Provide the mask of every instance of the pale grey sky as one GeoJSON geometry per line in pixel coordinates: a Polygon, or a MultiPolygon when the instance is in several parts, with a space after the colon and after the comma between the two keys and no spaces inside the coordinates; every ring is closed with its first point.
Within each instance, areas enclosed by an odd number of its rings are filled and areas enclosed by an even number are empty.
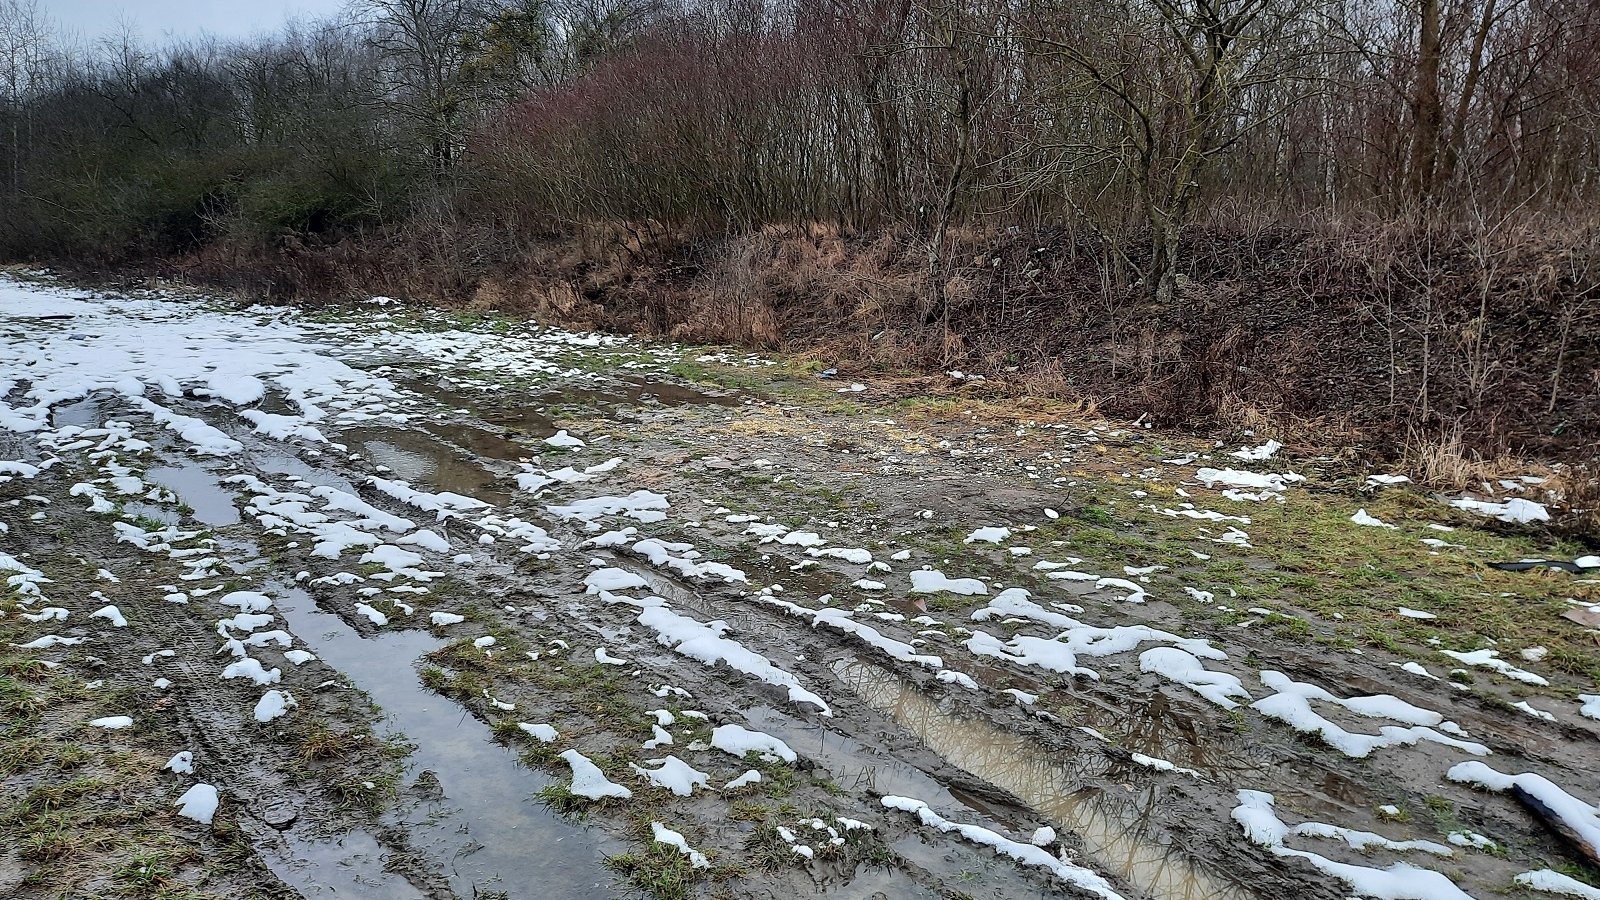
{"type": "Polygon", "coordinates": [[[145,43],[164,43],[170,36],[179,39],[194,37],[204,32],[227,39],[247,37],[256,33],[275,31],[291,18],[322,18],[338,12],[345,4],[345,0],[236,0],[232,2],[199,2],[195,0],[42,0],[41,6],[58,27],[91,41],[118,30],[121,21],[130,22],[145,43]]]}

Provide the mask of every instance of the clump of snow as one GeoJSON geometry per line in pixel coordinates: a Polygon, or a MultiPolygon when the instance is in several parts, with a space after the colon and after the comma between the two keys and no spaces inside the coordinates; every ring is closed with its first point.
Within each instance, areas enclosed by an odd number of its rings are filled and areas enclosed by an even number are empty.
{"type": "Polygon", "coordinates": [[[1012,537],[1012,532],[1009,528],[1003,527],[989,526],[976,529],[965,537],[964,542],[968,544],[980,541],[990,543],[998,544],[1012,537]]]}
{"type": "Polygon", "coordinates": [[[131,727],[134,723],[134,718],[125,716],[112,716],[93,719],[88,724],[93,727],[111,730],[118,730],[131,727]]]}
{"type": "Polygon", "coordinates": [[[1580,694],[1578,698],[1581,704],[1579,712],[1582,716],[1592,719],[1600,720],[1600,695],[1588,694],[1580,694]]]}
{"type": "Polygon", "coordinates": [[[172,772],[176,774],[194,774],[193,753],[186,750],[176,754],[163,766],[163,770],[172,772]]]}
{"type": "Polygon", "coordinates": [[[1395,529],[1397,526],[1385,522],[1371,515],[1363,508],[1350,517],[1350,521],[1358,525],[1391,529],[1395,529]]]}
{"type": "Polygon", "coordinates": [[[1248,461],[1260,461],[1270,458],[1285,446],[1278,441],[1269,439],[1266,443],[1256,447],[1244,447],[1229,454],[1232,457],[1248,461]]]}
{"type": "Polygon", "coordinates": [[[593,570],[583,580],[587,594],[596,594],[603,591],[610,592],[624,591],[636,588],[648,587],[648,582],[638,574],[619,568],[610,567],[593,570]]]}
{"type": "Polygon", "coordinates": [[[636,764],[630,764],[631,768],[655,785],[669,790],[677,796],[690,796],[695,786],[704,788],[709,787],[709,777],[706,773],[698,771],[674,755],[670,755],[665,758],[646,760],[646,765],[653,765],[657,767],[653,769],[643,767],[636,764]]]}
{"type": "Polygon", "coordinates": [[[444,627],[461,623],[465,621],[465,617],[459,614],[439,611],[435,611],[430,614],[430,624],[435,627],[444,627]]]}
{"type": "Polygon", "coordinates": [[[1566,875],[1549,869],[1520,873],[1514,879],[1515,883],[1533,890],[1589,900],[1600,900],[1600,890],[1566,875]]]}
{"type": "Polygon", "coordinates": [[[570,787],[572,793],[590,800],[600,800],[613,797],[623,799],[631,798],[632,793],[628,788],[611,782],[594,763],[578,751],[569,749],[560,754],[561,758],[567,762],[573,773],[573,780],[570,787]]]}
{"type": "Polygon", "coordinates": [[[736,778],[729,781],[721,790],[727,791],[736,790],[752,784],[759,783],[762,779],[760,772],[752,768],[736,778]]]}
{"type": "MultiPolygon", "coordinates": [[[[1303,859],[1319,870],[1346,883],[1356,894],[1389,900],[1474,900],[1440,872],[1398,862],[1385,869],[1336,862],[1318,854],[1284,846],[1285,839],[1293,833],[1344,839],[1357,848],[1371,844],[1393,848],[1397,845],[1406,849],[1423,849],[1428,842],[1406,842],[1417,846],[1408,847],[1365,832],[1355,832],[1319,823],[1305,823],[1291,830],[1275,813],[1273,795],[1261,791],[1239,790],[1239,804],[1232,812],[1232,819],[1239,824],[1250,841],[1278,856],[1303,859]]],[[[1450,850],[1435,844],[1431,848],[1444,849],[1444,855],[1450,855],[1450,850]]]]}
{"type": "Polygon", "coordinates": [[[1286,491],[1290,484],[1305,480],[1304,476],[1293,473],[1274,474],[1270,473],[1259,473],[1230,469],[1208,468],[1199,468],[1195,475],[1196,479],[1210,487],[1220,484],[1235,488],[1262,489],[1280,493],[1286,491]]]}
{"type": "Polygon", "coordinates": [[[665,827],[661,822],[651,822],[654,841],[674,848],[689,858],[692,868],[700,869],[709,868],[710,864],[707,858],[700,852],[689,847],[684,837],[681,833],[665,827]]]}
{"type": "Polygon", "coordinates": [[[1503,503],[1496,503],[1465,498],[1450,501],[1451,506],[1494,518],[1507,523],[1526,524],[1537,522],[1548,522],[1550,518],[1547,508],[1541,504],[1522,498],[1512,498],[1503,503]]]}
{"type": "Polygon", "coordinates": [[[1153,672],[1191,689],[1204,698],[1226,709],[1234,709],[1238,704],[1236,697],[1248,701],[1252,699],[1238,678],[1228,673],[1207,670],[1198,658],[1181,649],[1169,647],[1158,647],[1144,651],[1140,656],[1140,671],[1153,672]]]}
{"type": "Polygon", "coordinates": [[[550,743],[559,738],[559,732],[550,725],[541,723],[537,724],[523,723],[518,722],[516,727],[543,743],[550,743]]]}
{"type": "Polygon", "coordinates": [[[1475,651],[1463,652],[1440,650],[1442,654],[1450,657],[1465,665],[1488,669],[1514,680],[1538,686],[1548,686],[1549,682],[1543,677],[1519,668],[1501,659],[1497,650],[1486,648],[1475,651]]]}
{"type": "Polygon", "coordinates": [[[726,724],[713,729],[710,746],[742,759],[748,752],[756,752],[766,761],[782,760],[793,765],[798,758],[795,752],[782,740],[764,733],[747,729],[735,724],[726,724]]]}
{"type": "Polygon", "coordinates": [[[283,716],[298,705],[293,695],[285,691],[269,690],[263,695],[254,708],[254,717],[256,721],[264,723],[272,721],[283,716]]]}
{"type": "Polygon", "coordinates": [[[932,569],[912,571],[911,575],[912,593],[929,593],[946,592],[966,596],[985,595],[989,593],[988,587],[980,580],[973,578],[950,579],[940,572],[932,569]]]}
{"type": "Polygon", "coordinates": [[[1545,808],[1590,847],[1600,847],[1600,809],[1570,794],[1542,776],[1534,773],[1506,775],[1478,761],[1459,763],[1448,770],[1445,777],[1452,782],[1471,784],[1491,791],[1505,791],[1515,787],[1539,801],[1545,808]]]}
{"type": "Polygon", "coordinates": [[[1105,900],[1123,900],[1103,877],[1089,869],[1061,860],[1037,846],[1009,839],[991,830],[976,825],[953,822],[937,814],[924,802],[911,798],[896,796],[884,796],[881,801],[884,807],[915,814],[924,825],[945,833],[953,833],[966,840],[993,848],[996,852],[1028,865],[1044,868],[1072,886],[1105,900]]]}
{"type": "Polygon", "coordinates": [[[179,815],[205,825],[211,824],[219,804],[219,793],[213,785],[198,783],[188,789],[174,804],[178,809],[179,815]]]}
{"type": "Polygon", "coordinates": [[[814,705],[824,715],[831,715],[831,709],[821,697],[803,687],[796,676],[775,666],[766,658],[723,636],[728,626],[719,620],[704,624],[675,612],[660,604],[644,608],[636,620],[639,624],[656,632],[658,642],[681,654],[710,666],[725,663],[736,670],[770,684],[787,689],[791,702],[814,705]]]}
{"type": "Polygon", "coordinates": [[[1474,755],[1488,755],[1490,751],[1483,745],[1442,734],[1432,726],[1458,733],[1460,727],[1445,721],[1439,713],[1417,707],[1390,695],[1372,695],[1342,699],[1315,685],[1297,682],[1280,672],[1262,671],[1259,676],[1262,683],[1276,693],[1252,704],[1252,708],[1301,732],[1318,734],[1328,745],[1353,758],[1364,758],[1376,749],[1395,746],[1408,746],[1424,740],[1456,748],[1474,755]],[[1358,715],[1402,722],[1411,727],[1381,726],[1376,736],[1351,732],[1314,711],[1310,701],[1334,704],[1358,715]]]}

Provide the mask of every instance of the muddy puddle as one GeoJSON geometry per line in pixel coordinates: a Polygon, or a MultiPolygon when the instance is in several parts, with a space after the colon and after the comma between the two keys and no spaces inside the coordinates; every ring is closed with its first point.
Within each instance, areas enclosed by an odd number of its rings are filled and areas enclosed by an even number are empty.
{"type": "Polygon", "coordinates": [[[433,378],[402,379],[397,382],[406,389],[453,409],[469,412],[488,424],[541,437],[553,434],[559,426],[547,411],[554,407],[587,407],[609,410],[613,418],[624,419],[617,411],[626,408],[709,406],[735,407],[748,399],[741,393],[710,394],[685,385],[632,377],[600,388],[570,387],[529,396],[520,404],[489,396],[475,396],[452,388],[433,378]]]}
{"type": "Polygon", "coordinates": [[[685,385],[636,377],[621,379],[617,387],[605,389],[572,388],[543,395],[537,398],[539,402],[549,404],[582,404],[598,406],[662,406],[667,407],[705,405],[732,407],[741,405],[746,398],[740,393],[716,394],[707,393],[685,385]]]}
{"type": "Polygon", "coordinates": [[[1255,895],[1181,851],[1152,821],[1159,788],[1130,785],[1126,792],[1112,794],[1086,782],[1109,774],[1114,762],[1098,752],[1077,758],[1047,751],[1024,736],[1006,732],[985,721],[952,715],[892,673],[863,662],[840,662],[833,668],[845,685],[870,706],[887,715],[953,765],[1011,793],[1054,824],[1079,836],[1096,870],[1117,876],[1154,900],[1251,900],[1255,895]]]}
{"type": "Polygon", "coordinates": [[[264,473],[288,475],[315,485],[330,487],[352,494],[360,494],[354,484],[347,479],[332,472],[307,463],[289,453],[265,452],[255,456],[254,461],[264,473]]]}
{"type": "Polygon", "coordinates": [[[269,870],[307,900],[322,898],[352,898],[356,900],[425,900],[425,895],[398,875],[385,870],[384,851],[375,838],[365,832],[353,831],[336,839],[323,840],[291,834],[283,836],[284,849],[277,853],[262,853],[261,858],[269,870]]]}
{"type": "Polygon", "coordinates": [[[426,434],[414,431],[360,428],[343,432],[338,440],[361,453],[374,464],[389,468],[387,476],[435,491],[448,491],[471,497],[499,507],[510,503],[510,495],[496,486],[497,476],[476,463],[461,457],[455,450],[426,434]]]}
{"type": "Polygon", "coordinates": [[[457,423],[425,422],[422,426],[424,430],[443,441],[450,443],[477,456],[497,460],[514,462],[526,459],[535,452],[515,442],[485,429],[457,423]]]}
{"type": "MultiPolygon", "coordinates": [[[[266,588],[292,631],[318,656],[367,693],[384,712],[384,732],[403,735],[413,746],[404,780],[413,793],[421,793],[418,777],[426,773],[437,779],[437,790],[402,815],[413,846],[448,874],[453,889],[461,898],[503,896],[513,900],[550,898],[610,898],[610,878],[602,867],[602,833],[570,825],[543,808],[533,796],[553,779],[518,765],[512,752],[494,741],[488,728],[460,706],[423,688],[414,661],[445,643],[424,631],[392,631],[365,639],[337,616],[319,610],[311,597],[299,588],[277,585],[266,588]]],[[[336,852],[305,857],[300,876],[327,886],[349,880],[336,852]]]]}

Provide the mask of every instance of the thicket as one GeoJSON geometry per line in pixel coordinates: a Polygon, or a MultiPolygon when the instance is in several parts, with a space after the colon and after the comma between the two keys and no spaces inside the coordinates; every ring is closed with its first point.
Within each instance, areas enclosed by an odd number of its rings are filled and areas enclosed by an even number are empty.
{"type": "Polygon", "coordinates": [[[1174,422],[1280,414],[1336,422],[1399,442],[1417,429],[1489,450],[1535,447],[1592,455],[1600,406],[1600,7],[1588,0],[464,0],[365,0],[336,21],[302,24],[258,41],[145,45],[126,37],[73,47],[28,0],[0,0],[0,258],[177,273],[300,301],[386,289],[677,336],[828,348],[845,362],[986,370],[1174,422]]]}

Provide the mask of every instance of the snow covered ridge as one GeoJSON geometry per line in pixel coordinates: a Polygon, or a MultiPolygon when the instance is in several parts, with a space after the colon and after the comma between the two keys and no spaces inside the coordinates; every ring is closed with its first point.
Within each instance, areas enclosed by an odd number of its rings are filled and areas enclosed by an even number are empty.
{"type": "Polygon", "coordinates": [[[895,796],[884,796],[881,802],[884,807],[917,815],[922,824],[946,833],[952,833],[971,842],[991,847],[997,852],[1024,864],[1044,868],[1068,884],[1105,900],[1123,900],[1102,876],[1092,870],[1058,859],[1047,851],[1033,844],[1009,839],[994,831],[977,825],[953,822],[937,814],[924,802],[911,798],[895,796]]]}

